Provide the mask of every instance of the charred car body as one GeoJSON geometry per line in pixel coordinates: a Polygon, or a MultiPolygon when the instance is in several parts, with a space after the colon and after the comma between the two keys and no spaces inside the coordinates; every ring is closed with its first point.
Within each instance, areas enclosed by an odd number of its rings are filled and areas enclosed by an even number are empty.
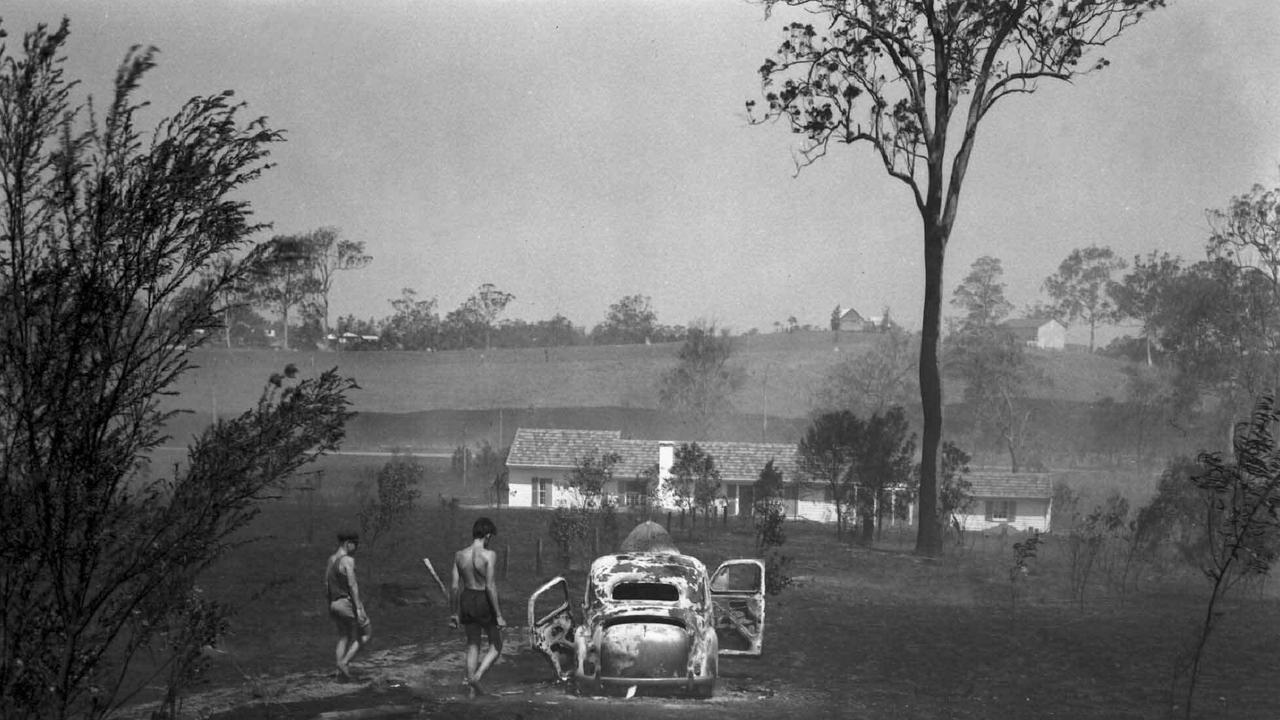
{"type": "Polygon", "coordinates": [[[581,624],[575,619],[567,583],[563,577],[554,578],[535,591],[529,600],[528,617],[531,646],[547,656],[560,680],[572,680],[577,692],[591,694],[630,692],[711,696],[715,690],[720,655],[761,655],[765,614],[763,562],[752,559],[726,561],[710,577],[701,561],[672,549],[658,551],[628,552],[598,557],[591,566],[581,608],[581,624]]]}

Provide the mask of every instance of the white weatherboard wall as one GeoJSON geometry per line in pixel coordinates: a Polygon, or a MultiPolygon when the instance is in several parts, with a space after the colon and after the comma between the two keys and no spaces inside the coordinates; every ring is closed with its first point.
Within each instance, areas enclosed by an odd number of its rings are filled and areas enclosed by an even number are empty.
{"type": "Polygon", "coordinates": [[[966,513],[957,513],[957,517],[960,521],[964,530],[984,530],[996,528],[1006,525],[1012,530],[1021,531],[1036,530],[1046,533],[1050,528],[1051,501],[1047,499],[1031,499],[1023,498],[1012,500],[1014,507],[1013,517],[999,521],[988,519],[988,504],[996,499],[975,499],[966,513]]]}
{"type": "Polygon", "coordinates": [[[564,484],[568,471],[548,469],[511,468],[509,472],[508,480],[510,495],[509,501],[511,507],[533,507],[533,478],[548,478],[553,480],[552,494],[550,506],[562,505],[566,501],[564,484]]]}

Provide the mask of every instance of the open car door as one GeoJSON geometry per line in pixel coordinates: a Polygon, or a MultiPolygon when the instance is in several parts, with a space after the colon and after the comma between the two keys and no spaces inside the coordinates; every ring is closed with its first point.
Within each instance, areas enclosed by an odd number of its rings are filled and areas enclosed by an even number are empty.
{"type": "Polygon", "coordinates": [[[718,638],[720,655],[737,655],[760,656],[762,652],[762,645],[765,620],[765,569],[763,561],[752,559],[729,560],[720,565],[712,576],[710,586],[711,596],[714,607],[715,627],[718,638]]]}
{"type": "Polygon", "coordinates": [[[563,577],[556,577],[543,585],[532,594],[528,602],[528,627],[530,646],[545,655],[551,663],[559,680],[567,680],[576,665],[574,639],[576,624],[572,614],[567,583],[563,577]]]}

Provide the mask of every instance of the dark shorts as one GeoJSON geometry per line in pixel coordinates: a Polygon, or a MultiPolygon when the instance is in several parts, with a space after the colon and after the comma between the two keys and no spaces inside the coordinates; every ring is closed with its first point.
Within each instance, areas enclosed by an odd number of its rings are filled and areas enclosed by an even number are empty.
{"type": "Polygon", "coordinates": [[[460,597],[460,605],[459,620],[461,624],[468,625],[473,624],[483,626],[491,625],[496,623],[496,618],[486,590],[462,589],[460,597]]]}
{"type": "Polygon", "coordinates": [[[497,630],[497,618],[486,590],[462,589],[459,600],[459,620],[465,631],[469,643],[478,644],[480,640],[482,631],[487,632],[493,644],[494,634],[497,630]]]}
{"type": "Polygon", "coordinates": [[[340,633],[347,635],[354,635],[358,632],[360,636],[368,637],[371,633],[371,624],[366,614],[363,623],[359,622],[358,615],[349,597],[343,597],[332,601],[329,606],[329,613],[340,633]]]}

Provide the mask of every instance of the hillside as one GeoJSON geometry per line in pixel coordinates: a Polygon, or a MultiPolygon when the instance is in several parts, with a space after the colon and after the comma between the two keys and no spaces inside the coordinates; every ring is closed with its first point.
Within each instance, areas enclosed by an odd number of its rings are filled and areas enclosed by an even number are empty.
{"type": "MultiPolygon", "coordinates": [[[[182,441],[214,417],[240,413],[254,404],[269,375],[292,361],[305,375],[333,367],[356,378],[362,388],[352,396],[354,409],[362,414],[351,427],[351,442],[360,446],[448,447],[466,439],[509,437],[518,423],[573,427],[617,427],[636,437],[681,434],[680,420],[658,412],[656,394],[661,374],[675,364],[680,344],[507,349],[421,353],[391,352],[289,352],[203,348],[193,353],[197,369],[183,377],[167,406],[193,411],[173,423],[174,436],[182,441]]],[[[830,332],[755,335],[737,339],[735,358],[749,379],[731,400],[740,415],[722,419],[717,435],[736,439],[788,441],[802,430],[814,388],[832,366],[868,350],[876,336],[843,334],[837,347],[830,332]]],[[[1034,351],[1033,358],[1050,380],[1033,389],[1037,399],[1076,403],[1124,395],[1123,362],[1079,353],[1034,351]]],[[[956,382],[946,384],[946,402],[958,402],[963,388],[956,382]]]]}

